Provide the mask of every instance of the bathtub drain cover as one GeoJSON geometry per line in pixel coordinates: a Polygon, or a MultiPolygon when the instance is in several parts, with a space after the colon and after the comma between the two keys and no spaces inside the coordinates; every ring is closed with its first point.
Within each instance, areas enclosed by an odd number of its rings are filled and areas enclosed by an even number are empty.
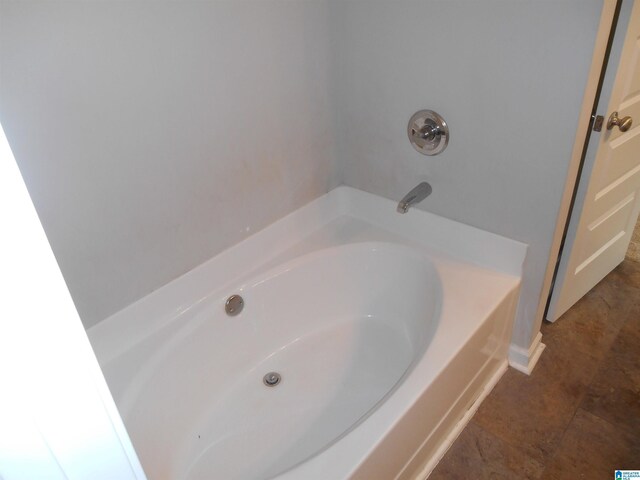
{"type": "Polygon", "coordinates": [[[281,376],[279,373],[275,372],[268,372],[263,378],[263,382],[266,386],[271,387],[273,387],[279,384],[281,380],[281,376]]]}

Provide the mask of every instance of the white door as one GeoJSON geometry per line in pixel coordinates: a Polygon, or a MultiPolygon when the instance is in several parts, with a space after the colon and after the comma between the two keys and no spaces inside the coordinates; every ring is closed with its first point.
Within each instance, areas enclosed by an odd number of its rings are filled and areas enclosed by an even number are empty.
{"type": "Polygon", "coordinates": [[[0,125],[0,217],[3,223],[0,238],[0,296],[2,303],[0,318],[0,479],[9,480],[38,479],[57,480],[142,480],[146,478],[114,403],[46,237],[0,125]]]}
{"type": "Polygon", "coordinates": [[[582,207],[575,205],[546,319],[553,322],[624,260],[640,209],[640,1],[636,1],[631,9],[626,34],[619,23],[617,36],[624,36],[617,70],[610,60],[609,69],[615,75],[609,102],[601,132],[594,132],[588,148],[596,151],[582,207]],[[615,126],[616,111],[618,120],[615,126]],[[630,119],[632,123],[628,129],[630,119]]]}

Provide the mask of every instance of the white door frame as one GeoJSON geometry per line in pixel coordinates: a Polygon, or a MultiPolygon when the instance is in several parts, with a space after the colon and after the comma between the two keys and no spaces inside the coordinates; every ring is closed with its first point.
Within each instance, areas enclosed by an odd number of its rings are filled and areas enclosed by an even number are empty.
{"type": "Polygon", "coordinates": [[[0,290],[2,299],[0,321],[0,478],[4,480],[32,479],[109,480],[145,480],[145,475],[125,429],[70,295],[4,134],[0,125],[0,218],[3,222],[0,237],[0,290]]]}
{"type": "MultiPolygon", "coordinates": [[[[638,165],[638,156],[634,154],[633,145],[637,146],[637,129],[619,139],[623,131],[610,131],[606,125],[600,127],[598,134],[594,132],[585,148],[584,163],[575,197],[575,204],[566,229],[566,235],[545,317],[548,321],[554,321],[624,260],[640,205],[638,198],[629,188],[639,183],[631,178],[638,165]]],[[[637,99],[632,101],[631,81],[637,68],[635,58],[637,53],[636,38],[639,26],[640,2],[626,0],[622,5],[597,107],[598,111],[592,112],[605,124],[610,112],[620,110],[621,115],[638,108],[637,99]]]]}
{"type": "Polygon", "coordinates": [[[546,310],[563,245],[577,193],[588,143],[591,135],[593,123],[593,116],[597,107],[610,51],[613,41],[617,19],[623,0],[603,0],[603,7],[595,43],[593,55],[586,86],[571,157],[562,198],[556,222],[556,226],[536,315],[536,322],[532,329],[532,343],[536,341],[546,310]]]}

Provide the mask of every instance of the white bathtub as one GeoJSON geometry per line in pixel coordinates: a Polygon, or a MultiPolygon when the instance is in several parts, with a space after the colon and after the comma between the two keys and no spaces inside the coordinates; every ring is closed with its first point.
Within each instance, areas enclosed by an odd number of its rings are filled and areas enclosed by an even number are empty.
{"type": "Polygon", "coordinates": [[[519,243],[414,209],[404,216],[395,212],[395,202],[341,186],[90,329],[88,334],[147,476],[152,480],[173,479],[385,479],[426,477],[504,369],[526,247],[519,243]],[[240,294],[246,303],[239,316],[227,316],[223,305],[231,294],[240,294]],[[282,379],[276,387],[265,386],[263,375],[277,371],[282,379]]]}

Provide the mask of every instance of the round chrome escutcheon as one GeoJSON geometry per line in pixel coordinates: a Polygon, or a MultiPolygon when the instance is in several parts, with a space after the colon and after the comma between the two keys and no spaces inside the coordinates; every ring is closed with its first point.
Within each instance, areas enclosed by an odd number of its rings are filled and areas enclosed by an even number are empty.
{"type": "Polygon", "coordinates": [[[411,118],[408,124],[407,130],[409,139],[412,146],[419,152],[425,155],[436,155],[440,153],[447,147],[449,140],[449,129],[447,124],[443,118],[437,113],[431,110],[422,110],[415,113],[411,118]]]}

